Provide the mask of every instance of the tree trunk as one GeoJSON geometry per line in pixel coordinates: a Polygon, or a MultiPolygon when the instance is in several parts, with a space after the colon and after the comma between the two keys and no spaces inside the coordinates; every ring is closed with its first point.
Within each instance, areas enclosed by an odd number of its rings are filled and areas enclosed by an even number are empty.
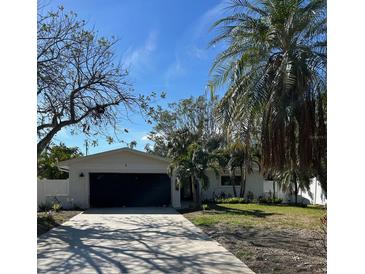
{"type": "Polygon", "coordinates": [[[232,178],[234,178],[232,175],[231,179],[232,189],[233,187],[233,193],[234,197],[237,197],[237,194],[235,186],[235,180],[233,179],[232,178]]]}
{"type": "Polygon", "coordinates": [[[232,171],[231,169],[230,174],[230,182],[232,186],[233,190],[234,197],[237,197],[237,194],[235,186],[235,181],[234,170],[232,171]]]}
{"type": "Polygon", "coordinates": [[[198,209],[200,207],[201,203],[200,187],[199,181],[196,181],[196,191],[197,201],[197,205],[196,205],[198,209]]]}
{"type": "Polygon", "coordinates": [[[275,188],[275,182],[273,179],[273,198],[272,196],[274,202],[275,196],[275,191],[276,193],[275,188]]]}
{"type": "Polygon", "coordinates": [[[193,175],[191,178],[192,189],[193,201],[195,207],[198,208],[200,204],[199,189],[198,183],[196,181],[193,175]]]}
{"type": "Polygon", "coordinates": [[[62,128],[56,127],[55,127],[44,136],[37,144],[37,155],[40,155],[42,152],[49,144],[53,138],[61,129],[62,128]]]}
{"type": "Polygon", "coordinates": [[[240,184],[241,182],[240,193],[240,197],[243,198],[244,198],[245,193],[246,181],[246,172],[243,172],[243,168],[241,165],[240,167],[241,180],[240,184]]]}
{"type": "Polygon", "coordinates": [[[296,173],[294,173],[293,178],[294,183],[295,199],[295,205],[299,204],[297,203],[298,199],[298,191],[297,178],[296,173]]]}

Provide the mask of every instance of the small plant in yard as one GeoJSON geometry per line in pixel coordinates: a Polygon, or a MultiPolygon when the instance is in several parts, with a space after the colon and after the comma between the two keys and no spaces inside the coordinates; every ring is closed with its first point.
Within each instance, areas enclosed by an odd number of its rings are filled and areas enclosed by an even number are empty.
{"type": "Polygon", "coordinates": [[[239,250],[236,254],[237,257],[241,257],[245,259],[249,259],[255,256],[255,254],[253,252],[245,250],[239,250]]]}
{"type": "Polygon", "coordinates": [[[50,211],[43,212],[38,214],[37,219],[37,235],[39,235],[49,230],[53,227],[57,225],[57,222],[55,218],[54,213],[53,211],[49,210],[50,211]]]}
{"type": "Polygon", "coordinates": [[[205,212],[206,209],[208,209],[208,205],[207,204],[203,204],[202,207],[203,212],[205,212]]]}
{"type": "Polygon", "coordinates": [[[48,211],[44,213],[44,217],[46,221],[50,222],[54,222],[54,218],[53,213],[52,211],[48,211]]]}
{"type": "Polygon", "coordinates": [[[38,218],[38,223],[42,223],[45,226],[49,226],[54,223],[55,223],[55,220],[53,211],[49,210],[44,212],[39,215],[38,214],[37,220],[38,218]]]}
{"type": "Polygon", "coordinates": [[[62,209],[62,205],[60,203],[56,202],[52,204],[52,210],[56,212],[58,212],[62,209]]]}
{"type": "Polygon", "coordinates": [[[47,202],[43,202],[38,205],[38,207],[39,211],[43,212],[47,212],[51,211],[58,212],[62,209],[62,206],[60,202],[53,202],[51,203],[47,202]]]}
{"type": "Polygon", "coordinates": [[[279,198],[275,198],[275,196],[272,200],[272,203],[275,204],[281,204],[283,201],[283,199],[279,198]]]}

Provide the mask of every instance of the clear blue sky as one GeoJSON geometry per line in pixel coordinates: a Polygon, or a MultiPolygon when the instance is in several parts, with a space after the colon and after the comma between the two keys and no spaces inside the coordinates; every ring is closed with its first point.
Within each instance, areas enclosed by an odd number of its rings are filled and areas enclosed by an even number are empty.
{"type": "MultiPolygon", "coordinates": [[[[159,92],[163,91],[167,92],[167,98],[159,104],[164,104],[184,98],[204,94],[209,75],[209,70],[213,59],[222,48],[208,48],[208,43],[214,35],[209,29],[213,22],[223,15],[226,1],[218,0],[97,0],[90,1],[84,0],[66,0],[62,1],[54,0],[45,8],[50,10],[62,4],[66,10],[74,10],[80,19],[84,19],[103,36],[109,37],[113,35],[119,39],[116,49],[116,54],[130,70],[129,81],[133,83],[135,89],[137,93],[147,94],[153,91],[159,92]]],[[[137,140],[137,149],[143,150],[147,141],[146,136],[151,129],[151,125],[147,125],[138,115],[132,115],[131,120],[119,126],[129,129],[129,134],[120,135],[120,138],[128,142],[132,140],[137,140]]],[[[73,136],[66,130],[62,130],[54,140],[55,144],[61,141],[70,146],[78,146],[85,153],[84,141],[85,137],[81,135],[73,136]]],[[[104,137],[99,137],[99,146],[89,148],[89,154],[112,149],[123,147],[122,143],[107,144],[104,137]]]]}

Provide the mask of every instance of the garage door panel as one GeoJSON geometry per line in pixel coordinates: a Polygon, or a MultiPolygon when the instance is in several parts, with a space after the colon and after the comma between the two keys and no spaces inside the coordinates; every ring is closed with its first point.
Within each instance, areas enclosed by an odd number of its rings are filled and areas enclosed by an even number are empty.
{"type": "Polygon", "coordinates": [[[90,203],[91,207],[109,207],[132,206],[156,206],[169,205],[171,201],[170,187],[171,189],[170,178],[165,174],[151,174],[107,173],[90,173],[90,203]]]}

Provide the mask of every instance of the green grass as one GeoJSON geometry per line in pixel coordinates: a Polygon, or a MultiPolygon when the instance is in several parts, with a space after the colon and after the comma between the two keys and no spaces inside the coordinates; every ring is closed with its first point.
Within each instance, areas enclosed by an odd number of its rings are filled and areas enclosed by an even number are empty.
{"type": "Polygon", "coordinates": [[[186,213],[185,216],[195,224],[208,226],[221,223],[232,225],[241,225],[254,227],[281,228],[294,228],[316,230],[320,228],[320,219],[326,212],[324,208],[310,206],[306,208],[282,205],[270,205],[248,204],[209,204],[205,206],[205,210],[196,212],[186,213]]]}
{"type": "Polygon", "coordinates": [[[237,251],[235,255],[240,258],[243,257],[245,259],[249,259],[255,256],[256,255],[252,252],[247,250],[242,249],[238,251],[237,251]]]}

